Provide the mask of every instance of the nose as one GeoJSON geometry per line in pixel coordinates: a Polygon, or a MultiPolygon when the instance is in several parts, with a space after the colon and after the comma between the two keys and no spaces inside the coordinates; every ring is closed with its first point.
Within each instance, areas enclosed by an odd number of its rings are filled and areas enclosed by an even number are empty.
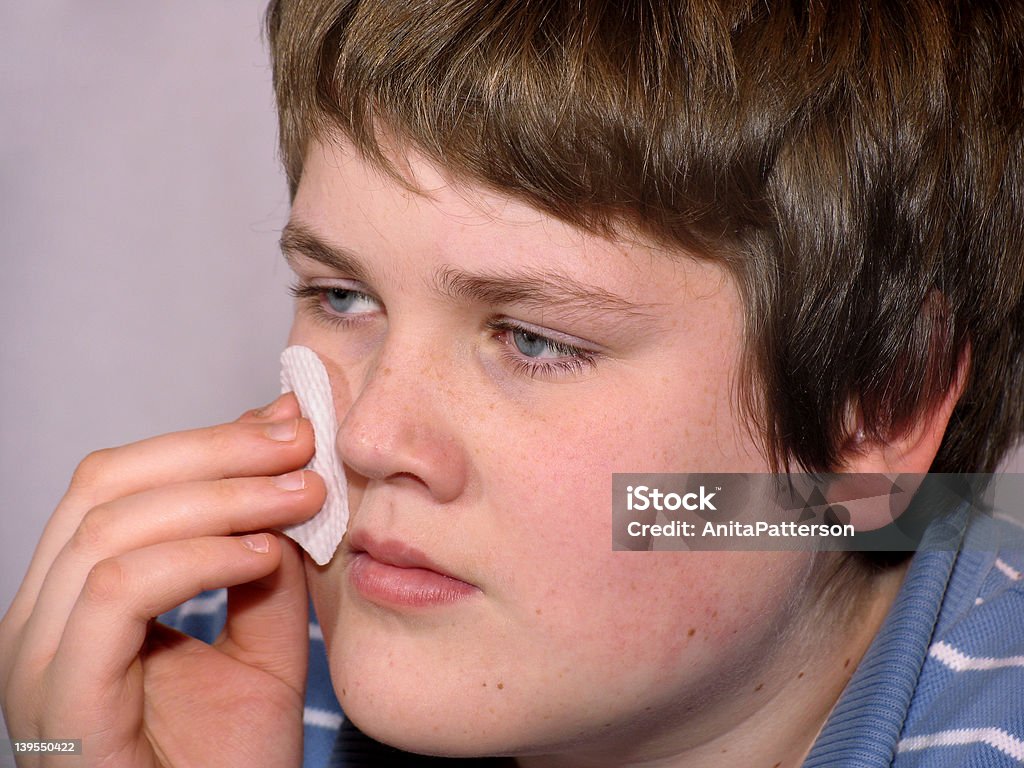
{"type": "Polygon", "coordinates": [[[336,447],[344,463],[352,470],[370,480],[387,482],[403,478],[411,478],[421,484],[437,503],[451,502],[463,492],[467,477],[467,462],[462,442],[457,435],[455,400],[443,372],[452,368],[430,359],[430,350],[420,350],[413,354],[385,344],[377,360],[370,366],[361,389],[339,426],[336,447]]]}

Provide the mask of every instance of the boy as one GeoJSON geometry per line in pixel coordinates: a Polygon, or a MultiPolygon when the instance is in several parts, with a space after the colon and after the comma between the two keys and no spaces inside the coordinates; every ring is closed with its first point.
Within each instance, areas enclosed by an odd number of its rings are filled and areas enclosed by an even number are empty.
{"type": "Polygon", "coordinates": [[[1019,665],[1020,553],[929,551],[896,563],[811,552],[612,553],[607,486],[613,472],[759,472],[798,469],[894,474],[991,471],[1021,432],[1022,242],[1021,5],[810,6],[563,3],[336,3],[274,2],[268,13],[285,163],[294,199],[281,247],[297,278],[293,342],[316,350],[332,379],[351,514],[346,537],[331,563],[317,567],[269,529],[306,519],[323,504],[323,480],[301,469],[314,450],[310,428],[290,395],[225,426],[157,438],[87,458],[53,519],[0,633],[6,714],[14,738],[82,738],[91,764],[296,765],[301,754],[308,583],[329,658],[331,683],[348,717],[372,738],[410,752],[457,757],[509,756],[522,766],[1012,764],[1024,736],[1012,676],[1019,665]],[[150,621],[203,589],[230,586],[225,632],[209,647],[150,621]]]}

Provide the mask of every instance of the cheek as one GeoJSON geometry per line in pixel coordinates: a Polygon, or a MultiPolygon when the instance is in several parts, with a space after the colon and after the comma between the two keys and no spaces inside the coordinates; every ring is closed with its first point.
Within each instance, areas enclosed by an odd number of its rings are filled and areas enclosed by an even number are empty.
{"type": "Polygon", "coordinates": [[[722,648],[754,647],[775,630],[744,631],[762,615],[783,611],[790,580],[780,575],[791,556],[768,553],[665,553],[612,551],[612,474],[618,472],[667,472],[764,471],[764,461],[731,412],[731,345],[720,344],[694,366],[670,368],[661,380],[625,380],[621,391],[604,391],[605,403],[582,397],[586,404],[565,404],[554,417],[533,420],[527,425],[504,425],[499,432],[518,438],[505,444],[498,463],[483,469],[484,497],[496,508],[501,525],[493,538],[502,544],[490,553],[496,562],[519,564],[508,576],[520,620],[527,623],[553,647],[587,647],[594,672],[621,669],[622,654],[647,665],[653,677],[675,673],[686,652],[704,658],[720,654],[722,648]],[[742,575],[761,574],[750,584],[742,575]]]}
{"type": "Polygon", "coordinates": [[[509,608],[532,647],[572,657],[576,675],[610,684],[608,678],[622,672],[621,686],[637,690],[694,675],[700,670],[748,667],[757,656],[766,654],[789,619],[789,596],[796,584],[792,574],[801,572],[795,557],[785,553],[666,552],[612,552],[607,534],[596,538],[575,534],[571,525],[564,535],[538,535],[534,541],[508,553],[510,559],[521,566],[509,580],[509,608]]]}
{"type": "MultiPolygon", "coordinates": [[[[494,505],[499,525],[489,557],[501,565],[516,564],[506,573],[508,606],[537,647],[587,650],[585,659],[577,654],[573,662],[577,675],[603,677],[603,687],[614,670],[627,670],[634,684],[648,685],[703,665],[729,647],[732,664],[772,632],[743,629],[763,622],[758,616],[782,610],[790,580],[772,575],[788,570],[778,566],[790,556],[765,553],[613,552],[611,530],[612,472],[648,470],[679,472],[731,468],[740,460],[760,469],[743,449],[716,435],[712,420],[702,422],[678,411],[674,415],[625,406],[594,421],[585,412],[565,414],[557,423],[573,426],[561,429],[553,441],[551,425],[540,424],[505,451],[501,468],[492,467],[484,496],[494,505]],[[749,587],[741,574],[763,574],[749,587]],[[686,431],[669,426],[688,423],[686,431]]],[[[681,401],[704,410],[715,398],[691,395],[681,401]]]]}
{"type": "Polygon", "coordinates": [[[495,678],[516,681],[524,696],[509,700],[497,716],[525,724],[535,717],[533,738],[555,744],[578,733],[599,733],[610,721],[622,725],[646,715],[664,725],[707,717],[712,723],[724,710],[767,678],[764,665],[777,658],[799,607],[790,598],[797,592],[804,567],[792,553],[654,552],[611,552],[608,535],[587,536],[585,526],[557,525],[507,553],[510,561],[519,564],[505,591],[492,593],[501,610],[502,624],[473,626],[475,643],[463,649],[459,666],[486,670],[495,678]],[[479,650],[484,650],[474,662],[466,663],[479,650]]]}

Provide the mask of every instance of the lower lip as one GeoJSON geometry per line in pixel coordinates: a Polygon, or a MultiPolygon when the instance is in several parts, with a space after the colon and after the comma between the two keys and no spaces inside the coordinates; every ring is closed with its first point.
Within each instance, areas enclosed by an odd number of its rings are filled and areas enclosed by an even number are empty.
{"type": "Polygon", "coordinates": [[[409,567],[399,567],[376,560],[364,552],[354,554],[349,567],[349,578],[361,595],[373,603],[409,607],[427,607],[451,604],[471,596],[479,591],[475,586],[428,569],[409,567]]]}

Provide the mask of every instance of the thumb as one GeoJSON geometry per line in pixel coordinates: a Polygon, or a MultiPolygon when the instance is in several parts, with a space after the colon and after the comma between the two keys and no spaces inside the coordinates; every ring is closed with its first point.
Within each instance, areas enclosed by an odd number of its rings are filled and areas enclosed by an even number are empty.
{"type": "Polygon", "coordinates": [[[224,653],[242,662],[269,672],[299,692],[304,692],[308,659],[308,602],[302,553],[294,543],[278,532],[267,532],[278,538],[281,548],[281,562],[278,569],[263,578],[228,589],[227,623],[214,645],[224,653]]]}

